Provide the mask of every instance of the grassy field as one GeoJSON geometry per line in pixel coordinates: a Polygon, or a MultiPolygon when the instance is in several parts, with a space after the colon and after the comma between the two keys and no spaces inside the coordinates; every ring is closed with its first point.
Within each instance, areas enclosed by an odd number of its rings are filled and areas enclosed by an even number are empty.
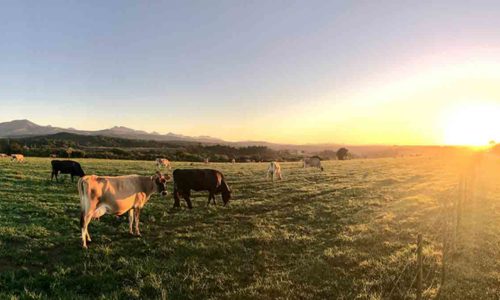
{"type": "MultiPolygon", "coordinates": [[[[458,185],[463,162],[462,158],[416,157],[324,162],[325,171],[299,168],[299,163],[282,163],[284,180],[273,182],[265,180],[266,163],[208,165],[224,172],[233,192],[234,199],[224,208],[218,195],[218,206],[206,207],[206,193],[195,193],[192,211],[185,208],[172,210],[173,200],[171,194],[165,198],[154,195],[141,214],[141,237],[129,236],[127,217],[105,216],[91,223],[89,229],[93,240],[86,251],[81,248],[79,221],[79,200],[76,185],[67,178],[61,183],[50,182],[50,159],[30,158],[23,165],[0,159],[0,298],[42,299],[49,298],[76,299],[80,298],[227,299],[415,299],[415,254],[417,234],[422,232],[424,239],[424,298],[465,299],[500,299],[500,161],[498,157],[486,156],[477,166],[475,181],[469,181],[470,200],[464,204],[460,230],[454,238],[453,216],[455,211],[452,204],[459,195],[458,185]],[[453,248],[446,253],[446,280],[441,284],[443,238],[453,236],[453,248]]],[[[87,174],[110,175],[137,174],[150,175],[154,173],[154,162],[79,159],[87,174]]],[[[202,164],[191,166],[187,163],[173,162],[173,168],[207,167],[202,164]]]]}

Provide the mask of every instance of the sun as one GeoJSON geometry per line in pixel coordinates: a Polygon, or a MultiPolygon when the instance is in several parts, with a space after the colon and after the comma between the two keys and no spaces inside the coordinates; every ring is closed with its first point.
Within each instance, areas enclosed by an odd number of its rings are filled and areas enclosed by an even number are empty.
{"type": "Polygon", "coordinates": [[[443,119],[443,133],[444,143],[448,145],[459,145],[480,146],[487,145],[491,140],[500,141],[500,103],[482,103],[480,104],[471,103],[447,110],[443,119]]]}

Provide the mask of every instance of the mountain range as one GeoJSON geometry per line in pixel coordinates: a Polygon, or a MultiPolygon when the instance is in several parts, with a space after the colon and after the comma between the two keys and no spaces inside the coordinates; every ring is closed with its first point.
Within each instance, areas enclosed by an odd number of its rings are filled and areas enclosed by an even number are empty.
{"type": "Polygon", "coordinates": [[[263,141],[246,141],[230,142],[219,138],[207,136],[188,136],[174,133],[160,134],[156,132],[148,132],[121,126],[117,126],[107,129],[91,131],[72,128],[65,128],[39,125],[25,119],[0,123],[0,138],[17,138],[41,136],[48,136],[64,132],[88,136],[103,136],[121,138],[136,140],[143,140],[191,142],[200,143],[207,145],[214,144],[227,145],[235,147],[258,146],[265,146],[274,150],[288,150],[306,153],[315,153],[326,150],[335,151],[341,147],[346,147],[359,155],[370,157],[393,156],[397,153],[421,153],[425,150],[434,151],[442,147],[438,146],[401,146],[379,145],[348,145],[328,143],[318,144],[282,144],[263,141]]]}
{"type": "Polygon", "coordinates": [[[227,143],[224,140],[207,136],[200,136],[194,137],[171,133],[161,134],[154,132],[149,133],[141,130],[137,130],[122,126],[117,126],[107,129],[92,131],[84,130],[80,130],[72,128],[64,128],[49,126],[44,126],[36,124],[28,120],[24,119],[0,123],[0,137],[6,138],[37,136],[50,135],[58,133],[65,132],[83,135],[90,135],[116,137],[122,138],[135,139],[166,141],[184,141],[206,143],[227,143]]]}

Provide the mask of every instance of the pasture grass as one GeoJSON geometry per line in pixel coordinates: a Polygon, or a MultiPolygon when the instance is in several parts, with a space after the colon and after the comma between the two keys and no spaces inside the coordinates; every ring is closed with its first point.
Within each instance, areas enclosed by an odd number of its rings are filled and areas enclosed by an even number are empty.
{"type": "MultiPolygon", "coordinates": [[[[223,171],[233,191],[233,200],[225,208],[217,195],[217,206],[206,207],[207,193],[193,193],[193,209],[173,209],[172,194],[164,198],[154,195],[141,214],[141,237],[129,236],[127,216],[118,218],[107,215],[90,223],[89,229],[92,239],[88,251],[81,248],[79,221],[79,201],[76,182],[71,183],[68,175],[60,183],[50,182],[50,159],[30,158],[23,164],[0,160],[0,298],[27,299],[59,298],[64,299],[100,298],[107,299],[385,299],[415,298],[415,246],[417,233],[424,234],[424,297],[451,299],[498,299],[500,295],[500,164],[498,157],[488,156],[478,166],[476,179],[470,189],[474,200],[464,203],[462,224],[453,251],[449,252],[444,286],[440,281],[444,228],[448,228],[447,236],[452,236],[452,227],[445,225],[455,213],[451,204],[458,195],[459,171],[462,163],[459,158],[421,157],[353,160],[324,162],[325,171],[299,168],[299,163],[282,163],[284,180],[272,182],[265,179],[266,163],[224,164],[211,163],[207,166],[223,171]]],[[[155,172],[154,162],[87,159],[78,159],[87,174],[108,175],[140,174],[151,175],[155,172]]],[[[204,164],[173,162],[173,168],[206,168],[204,164]]]]}

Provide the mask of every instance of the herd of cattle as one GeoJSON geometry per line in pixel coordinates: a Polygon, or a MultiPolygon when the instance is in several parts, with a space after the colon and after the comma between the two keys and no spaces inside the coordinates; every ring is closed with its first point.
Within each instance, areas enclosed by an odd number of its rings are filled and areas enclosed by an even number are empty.
{"type": "MultiPolygon", "coordinates": [[[[140,236],[139,224],[140,212],[153,194],[167,195],[167,183],[173,181],[173,187],[174,207],[180,207],[180,196],[184,199],[189,209],[192,209],[191,191],[205,191],[209,193],[207,206],[212,201],[215,206],[215,195],[221,194],[224,207],[231,198],[231,190],[224,177],[220,171],[212,169],[175,169],[172,173],[172,177],[158,171],[152,176],[129,175],[123,176],[108,176],[86,175],[79,163],[71,160],[51,160],[52,167],[51,180],[55,177],[58,182],[58,174],[69,174],[72,182],[75,176],[80,177],[78,183],[81,211],[80,219],[82,246],[87,249],[87,242],[91,241],[88,226],[92,219],[97,219],[106,214],[121,215],[128,212],[129,218],[129,234],[140,236]]],[[[267,178],[282,179],[281,165],[274,161],[269,164],[267,171],[267,178]]],[[[323,171],[319,157],[311,157],[303,160],[303,168],[314,167],[323,171]]],[[[159,171],[162,167],[171,169],[170,161],[163,158],[157,158],[155,162],[159,171]]],[[[12,154],[11,161],[23,162],[25,157],[21,154],[12,154]]]]}

